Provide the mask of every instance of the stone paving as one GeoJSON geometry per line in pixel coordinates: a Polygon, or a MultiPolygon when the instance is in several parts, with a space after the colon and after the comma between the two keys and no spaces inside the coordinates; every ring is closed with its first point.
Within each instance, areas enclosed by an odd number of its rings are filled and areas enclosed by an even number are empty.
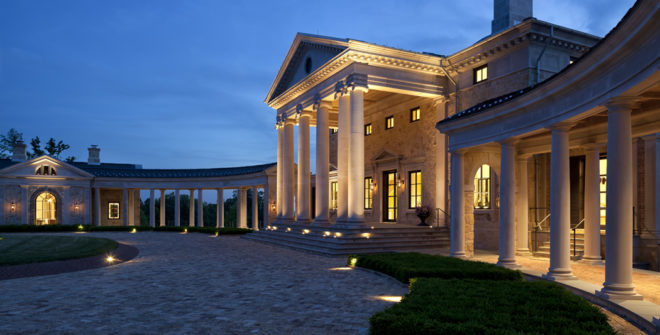
{"type": "Polygon", "coordinates": [[[205,333],[223,334],[368,334],[368,318],[373,314],[393,304],[373,297],[378,296],[401,296],[407,294],[407,288],[393,279],[358,270],[329,270],[344,266],[345,258],[332,258],[308,254],[249,241],[233,236],[210,237],[204,234],[185,234],[154,232],[142,232],[137,234],[119,233],[90,233],[91,236],[107,237],[139,248],[141,254],[132,261],[103,268],[53,275],[0,281],[0,334],[82,334],[157,334],[205,333]]]}

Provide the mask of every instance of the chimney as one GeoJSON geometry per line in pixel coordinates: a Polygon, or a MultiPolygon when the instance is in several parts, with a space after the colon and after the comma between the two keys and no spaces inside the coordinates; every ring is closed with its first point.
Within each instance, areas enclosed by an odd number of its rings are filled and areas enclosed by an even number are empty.
{"type": "Polygon", "coordinates": [[[98,145],[91,145],[88,149],[89,154],[88,159],[88,164],[93,165],[100,165],[100,148],[98,148],[98,145]]]}
{"type": "Polygon", "coordinates": [[[13,152],[12,161],[17,162],[22,162],[27,160],[26,145],[23,141],[17,141],[13,148],[13,152]]]}
{"type": "Polygon", "coordinates": [[[495,34],[499,32],[507,29],[520,23],[525,19],[533,16],[533,0],[494,0],[494,18],[492,21],[492,30],[491,34],[495,34]]]}

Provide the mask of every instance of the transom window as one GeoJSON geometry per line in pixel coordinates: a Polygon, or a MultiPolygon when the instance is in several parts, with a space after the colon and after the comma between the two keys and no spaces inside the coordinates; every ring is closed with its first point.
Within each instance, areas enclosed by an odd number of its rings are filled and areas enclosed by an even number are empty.
{"type": "Polygon", "coordinates": [[[409,173],[409,208],[416,208],[421,206],[422,194],[422,188],[421,171],[413,171],[409,173]]]}
{"type": "Polygon", "coordinates": [[[338,209],[337,208],[337,192],[338,194],[337,187],[337,182],[331,182],[330,186],[331,192],[331,201],[330,208],[334,210],[338,209]]]}
{"type": "Polygon", "coordinates": [[[48,165],[42,165],[36,170],[35,175],[57,175],[55,168],[48,165]]]}
{"type": "Polygon", "coordinates": [[[480,67],[474,69],[474,82],[475,84],[485,80],[488,79],[488,66],[487,64],[480,67]]]}
{"type": "Polygon", "coordinates": [[[364,192],[365,196],[364,203],[365,209],[372,209],[373,204],[372,193],[373,178],[371,177],[366,177],[364,181],[364,192]]]}
{"type": "Polygon", "coordinates": [[[365,125],[365,136],[371,135],[373,131],[373,128],[371,123],[365,125]]]}
{"type": "Polygon", "coordinates": [[[120,217],[120,210],[119,203],[115,202],[110,202],[108,205],[109,209],[108,214],[108,219],[119,219],[120,217]]]}
{"type": "Polygon", "coordinates": [[[411,122],[414,122],[420,120],[421,116],[421,109],[418,107],[411,109],[411,122]]]}
{"type": "Polygon", "coordinates": [[[393,115],[391,116],[386,117],[386,129],[390,129],[394,127],[394,117],[393,115]]]}
{"type": "Polygon", "coordinates": [[[477,171],[474,180],[474,209],[487,209],[491,208],[491,198],[490,194],[491,186],[491,169],[489,165],[483,164],[477,171]]]}

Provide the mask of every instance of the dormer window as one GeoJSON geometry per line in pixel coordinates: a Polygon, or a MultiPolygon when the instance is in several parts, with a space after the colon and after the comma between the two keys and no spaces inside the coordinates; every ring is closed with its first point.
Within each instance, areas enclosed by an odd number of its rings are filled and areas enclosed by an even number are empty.
{"type": "Polygon", "coordinates": [[[488,79],[488,68],[487,64],[485,65],[484,65],[474,69],[474,84],[481,82],[488,79]]]}
{"type": "Polygon", "coordinates": [[[35,175],[53,175],[51,176],[57,175],[55,168],[48,165],[43,165],[37,169],[35,173],[35,175]]]}

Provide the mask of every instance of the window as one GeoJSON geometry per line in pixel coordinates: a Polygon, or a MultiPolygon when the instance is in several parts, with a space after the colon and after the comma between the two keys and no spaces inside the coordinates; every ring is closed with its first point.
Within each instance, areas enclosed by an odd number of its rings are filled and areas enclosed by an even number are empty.
{"type": "Polygon", "coordinates": [[[35,215],[36,225],[42,225],[57,224],[56,215],[56,199],[54,195],[48,192],[43,192],[37,196],[35,204],[35,215]]]}
{"type": "Polygon", "coordinates": [[[409,208],[416,208],[421,206],[421,171],[413,171],[409,173],[409,208]]]}
{"type": "Polygon", "coordinates": [[[51,167],[48,165],[43,165],[36,170],[35,175],[57,175],[55,168],[51,167]]]}
{"type": "Polygon", "coordinates": [[[373,178],[371,177],[366,177],[364,181],[364,193],[365,197],[364,202],[364,208],[367,209],[372,209],[372,192],[373,178]]]}
{"type": "Polygon", "coordinates": [[[113,202],[109,203],[108,219],[118,219],[120,218],[119,203],[113,202]]]}
{"type": "Polygon", "coordinates": [[[394,117],[393,115],[391,116],[386,117],[386,129],[390,129],[394,127],[394,117]]]}
{"type": "Polygon", "coordinates": [[[488,68],[487,64],[482,66],[474,69],[474,82],[475,84],[488,79],[488,68]]]}
{"type": "Polygon", "coordinates": [[[419,107],[418,107],[411,109],[411,122],[414,122],[420,120],[421,116],[421,111],[419,107]]]}
{"type": "Polygon", "coordinates": [[[395,222],[397,219],[397,199],[398,175],[396,169],[391,171],[383,171],[383,182],[384,186],[383,190],[384,194],[383,199],[383,221],[390,222],[395,222]]]}
{"type": "Polygon", "coordinates": [[[371,135],[373,131],[373,128],[371,123],[365,125],[365,136],[371,135]]]}
{"type": "Polygon", "coordinates": [[[338,194],[337,187],[337,182],[331,182],[330,186],[331,190],[331,200],[330,209],[335,210],[337,209],[337,192],[338,194]]]}
{"type": "Polygon", "coordinates": [[[606,221],[606,194],[607,172],[607,159],[602,157],[599,161],[600,186],[599,191],[600,189],[600,225],[605,227],[606,221]]]}
{"type": "Polygon", "coordinates": [[[338,132],[338,128],[331,128],[330,131],[331,134],[336,134],[338,132]]]}
{"type": "Polygon", "coordinates": [[[483,164],[478,170],[475,176],[474,181],[474,209],[487,209],[491,208],[490,199],[490,187],[491,185],[490,180],[491,170],[489,165],[483,164]]]}

